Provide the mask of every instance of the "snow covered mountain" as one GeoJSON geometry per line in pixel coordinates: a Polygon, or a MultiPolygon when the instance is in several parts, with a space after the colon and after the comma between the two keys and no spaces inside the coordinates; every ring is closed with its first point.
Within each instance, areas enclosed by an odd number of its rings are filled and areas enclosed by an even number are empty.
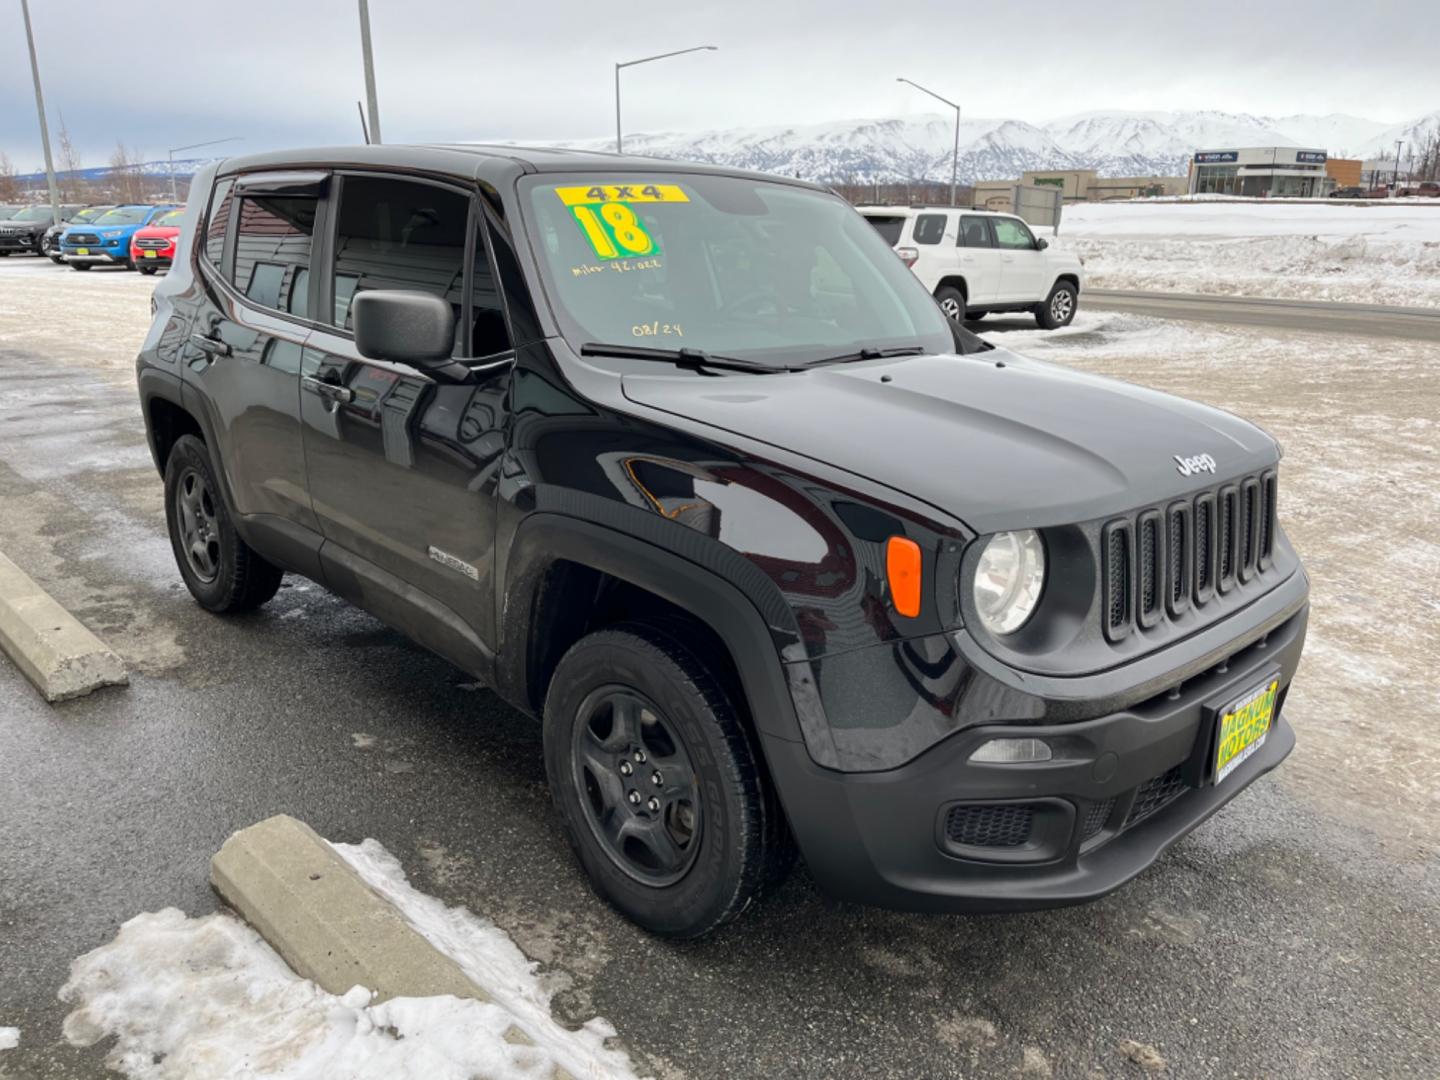
{"type": "MultiPolygon", "coordinates": [[[[1386,139],[1407,138],[1440,125],[1440,113],[1391,128],[1382,122],[1339,114],[1274,118],[1214,111],[1184,112],[1105,111],[1065,117],[1038,126],[1018,120],[964,119],[961,126],[960,173],[962,180],[1012,179],[1027,169],[1094,168],[1103,176],[1185,175],[1190,155],[1198,148],[1273,145],[1324,148],[1336,156],[1359,156],[1386,139]]],[[[627,135],[624,147],[628,153],[704,161],[834,182],[948,181],[954,132],[953,120],[943,114],[920,114],[902,118],[849,120],[819,124],[627,135]]],[[[565,143],[575,148],[612,149],[609,138],[565,143]]]]}

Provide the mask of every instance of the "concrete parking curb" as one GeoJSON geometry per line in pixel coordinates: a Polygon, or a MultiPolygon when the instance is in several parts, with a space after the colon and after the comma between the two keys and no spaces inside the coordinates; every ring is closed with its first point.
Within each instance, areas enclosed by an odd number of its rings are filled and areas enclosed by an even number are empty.
{"type": "Polygon", "coordinates": [[[103,686],[128,684],[128,677],[122,659],[5,556],[0,553],[0,646],[49,703],[85,695],[103,686]]]}
{"type": "MultiPolygon", "coordinates": [[[[488,1002],[492,999],[453,961],[412,928],[397,909],[378,895],[342,857],[307,825],[287,815],[278,815],[233,834],[211,860],[211,887],[285,959],[295,973],[340,996],[358,984],[374,991],[376,1003],[396,997],[454,996],[488,1002]]],[[[514,1025],[503,1036],[511,1043],[529,1046],[533,1041],[514,1025]]],[[[568,1074],[557,1068],[555,1080],[569,1080],[568,1074]]]]}

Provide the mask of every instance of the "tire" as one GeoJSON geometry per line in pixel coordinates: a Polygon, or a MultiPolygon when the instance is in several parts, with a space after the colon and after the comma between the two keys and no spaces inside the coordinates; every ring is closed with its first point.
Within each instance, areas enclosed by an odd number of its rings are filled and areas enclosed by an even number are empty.
{"type": "Polygon", "coordinates": [[[53,258],[53,243],[46,238],[42,236],[35,254],[49,258],[53,258]]]}
{"type": "Polygon", "coordinates": [[[164,487],[167,525],[175,559],[187,587],[200,606],[219,614],[255,609],[273,597],[279,588],[284,572],[255,553],[237,534],[229,510],[221,496],[206,444],[193,435],[180,436],[166,460],[164,487]]]}
{"type": "Polygon", "coordinates": [[[1073,284],[1063,281],[1057,281],[1046,300],[1035,309],[1035,317],[1038,325],[1043,329],[1055,329],[1068,325],[1074,318],[1078,305],[1078,291],[1073,284]]]}
{"type": "Polygon", "coordinates": [[[700,937],[731,921],[786,875],[795,852],[776,795],[740,716],[702,659],[666,627],[632,623],[595,632],[576,643],[561,659],[550,683],[544,710],[544,754],[550,787],[565,834],[597,893],[630,920],[656,935],[685,939],[700,937]]]}
{"type": "Polygon", "coordinates": [[[89,271],[93,265],[87,262],[77,262],[69,264],[72,269],[78,271],[89,271]]]}
{"type": "Polygon", "coordinates": [[[156,267],[147,265],[139,265],[135,268],[142,274],[148,276],[154,275],[156,271],[156,267]]]}
{"type": "Polygon", "coordinates": [[[934,295],[937,302],[945,314],[954,321],[961,322],[966,318],[966,295],[964,291],[953,286],[942,286],[936,290],[934,295]]]}

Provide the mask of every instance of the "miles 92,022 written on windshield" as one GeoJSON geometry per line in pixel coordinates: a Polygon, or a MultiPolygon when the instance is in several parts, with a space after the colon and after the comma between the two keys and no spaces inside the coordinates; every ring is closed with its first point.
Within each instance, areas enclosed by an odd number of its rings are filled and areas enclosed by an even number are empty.
{"type": "Polygon", "coordinates": [[[837,197],[800,186],[720,175],[659,173],[622,176],[581,174],[527,178],[528,224],[547,287],[571,344],[594,342],[694,349],[777,364],[801,364],[849,349],[915,346],[936,354],[956,349],[948,322],[924,289],[864,219],[837,197]]]}

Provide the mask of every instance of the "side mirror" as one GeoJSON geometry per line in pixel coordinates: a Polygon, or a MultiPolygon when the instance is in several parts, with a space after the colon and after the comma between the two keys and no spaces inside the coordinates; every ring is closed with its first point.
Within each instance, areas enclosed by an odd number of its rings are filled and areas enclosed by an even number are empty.
{"type": "Polygon", "coordinates": [[[1047,249],[1049,245],[1047,240],[1043,238],[1036,238],[1036,249],[1042,251],[1047,249]]]}
{"type": "Polygon", "coordinates": [[[455,318],[451,305],[440,297],[424,292],[396,290],[360,291],[351,301],[352,322],[357,350],[366,358],[408,363],[421,368],[448,364],[454,347],[455,318]]]}

